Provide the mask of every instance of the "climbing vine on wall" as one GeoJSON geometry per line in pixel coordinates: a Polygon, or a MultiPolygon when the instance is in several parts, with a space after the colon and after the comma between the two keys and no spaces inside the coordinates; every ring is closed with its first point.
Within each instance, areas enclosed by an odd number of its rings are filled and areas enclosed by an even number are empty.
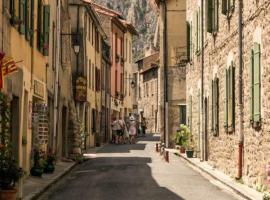
{"type": "Polygon", "coordinates": [[[10,102],[7,97],[7,96],[0,92],[0,143],[5,146],[9,146],[10,145],[9,140],[10,142],[11,132],[11,109],[10,102]]]}

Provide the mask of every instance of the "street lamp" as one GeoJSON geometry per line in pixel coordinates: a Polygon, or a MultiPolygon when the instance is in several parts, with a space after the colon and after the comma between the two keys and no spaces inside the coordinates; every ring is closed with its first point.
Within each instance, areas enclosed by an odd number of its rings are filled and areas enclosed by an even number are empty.
{"type": "Polygon", "coordinates": [[[77,43],[73,45],[73,48],[76,55],[76,75],[78,75],[78,68],[79,62],[78,55],[80,51],[80,45],[77,43]]]}
{"type": "Polygon", "coordinates": [[[76,44],[73,46],[75,54],[78,55],[80,50],[80,46],[77,44],[76,44]]]}

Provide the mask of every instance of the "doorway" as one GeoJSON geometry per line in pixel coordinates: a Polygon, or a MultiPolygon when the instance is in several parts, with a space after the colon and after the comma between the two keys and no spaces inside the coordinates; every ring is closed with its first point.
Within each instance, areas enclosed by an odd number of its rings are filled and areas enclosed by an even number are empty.
{"type": "Polygon", "coordinates": [[[15,96],[13,96],[11,103],[11,138],[12,150],[14,157],[17,160],[15,161],[19,161],[19,145],[20,147],[19,140],[20,142],[19,136],[20,136],[19,132],[20,128],[19,117],[19,109],[20,111],[19,102],[19,97],[15,96]]]}
{"type": "Polygon", "coordinates": [[[204,127],[204,160],[207,161],[208,161],[208,153],[209,155],[208,148],[208,117],[209,119],[208,114],[208,100],[209,99],[205,98],[204,103],[204,112],[205,116],[204,127]]]}
{"type": "Polygon", "coordinates": [[[67,129],[67,107],[63,106],[62,111],[62,157],[68,157],[68,149],[67,151],[68,145],[67,129]]]}

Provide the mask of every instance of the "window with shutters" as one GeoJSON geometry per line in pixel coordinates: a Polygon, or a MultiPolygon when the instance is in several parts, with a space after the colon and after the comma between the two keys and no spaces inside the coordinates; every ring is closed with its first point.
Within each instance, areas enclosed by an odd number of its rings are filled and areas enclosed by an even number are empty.
{"type": "Polygon", "coordinates": [[[225,72],[225,129],[230,133],[234,131],[235,125],[235,68],[233,65],[233,63],[231,63],[231,65],[225,72]]]}
{"type": "Polygon", "coordinates": [[[211,128],[214,135],[214,136],[218,136],[219,132],[219,80],[216,76],[213,81],[212,79],[212,126],[211,128]]]}
{"type": "Polygon", "coordinates": [[[188,109],[188,125],[190,129],[190,130],[192,134],[192,96],[189,96],[189,100],[188,107],[189,111],[188,109]]]}
{"type": "Polygon", "coordinates": [[[235,0],[222,0],[222,14],[226,15],[227,17],[231,17],[232,14],[234,10],[235,6],[235,0]]]}
{"type": "Polygon", "coordinates": [[[260,128],[261,124],[261,64],[260,59],[261,55],[260,48],[260,44],[256,43],[254,43],[254,47],[251,51],[250,66],[250,120],[254,128],[260,128]]]}
{"type": "Polygon", "coordinates": [[[216,33],[218,30],[218,0],[207,0],[207,32],[212,33],[216,33]]]}
{"type": "Polygon", "coordinates": [[[37,23],[37,47],[40,52],[45,56],[48,56],[49,54],[49,45],[50,27],[50,5],[43,5],[42,0],[38,0],[38,4],[37,23]]]}
{"type": "Polygon", "coordinates": [[[180,113],[179,117],[179,121],[181,125],[182,124],[186,125],[186,105],[180,105],[179,108],[179,113],[180,111],[179,115],[180,113]]]}
{"type": "Polygon", "coordinates": [[[187,58],[190,63],[192,60],[192,22],[187,22],[187,58]]]}
{"type": "Polygon", "coordinates": [[[196,18],[195,29],[196,45],[196,54],[199,54],[201,50],[201,9],[200,7],[196,13],[196,18]]]}

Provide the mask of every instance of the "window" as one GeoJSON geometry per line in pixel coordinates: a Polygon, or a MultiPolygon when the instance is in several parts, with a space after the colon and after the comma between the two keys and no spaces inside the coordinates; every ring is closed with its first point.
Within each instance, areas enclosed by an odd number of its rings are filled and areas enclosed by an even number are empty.
{"type": "Polygon", "coordinates": [[[92,83],[92,89],[94,92],[95,88],[95,67],[93,62],[92,65],[92,81],[91,79],[92,83]]]}
{"type": "Polygon", "coordinates": [[[88,87],[90,90],[91,86],[91,81],[92,77],[91,72],[91,60],[89,60],[89,64],[88,71],[89,75],[88,76],[89,78],[88,83],[88,87]]]}
{"type": "Polygon", "coordinates": [[[226,69],[225,80],[226,91],[225,92],[225,127],[228,133],[229,132],[233,132],[235,127],[235,68],[233,65],[233,63],[230,64],[232,65],[228,68],[230,69],[226,69]]]}
{"type": "Polygon", "coordinates": [[[95,83],[96,89],[96,91],[100,91],[100,68],[99,70],[96,66],[95,72],[95,76],[96,80],[95,79],[96,85],[95,83]]]}
{"type": "Polygon", "coordinates": [[[88,26],[88,40],[91,41],[91,20],[89,17],[88,26]]]}
{"type": "Polygon", "coordinates": [[[196,29],[196,53],[199,53],[201,49],[201,9],[200,7],[196,13],[196,25],[195,23],[196,29]]]}
{"type": "Polygon", "coordinates": [[[187,57],[188,61],[191,61],[192,59],[192,23],[188,22],[187,23],[187,57]]]}
{"type": "Polygon", "coordinates": [[[98,29],[95,29],[95,47],[97,52],[99,53],[100,51],[100,41],[98,29]]]}
{"type": "Polygon", "coordinates": [[[190,129],[191,134],[192,132],[192,96],[189,96],[189,100],[188,107],[189,111],[188,109],[188,125],[190,129]]]}
{"type": "Polygon", "coordinates": [[[94,30],[95,26],[94,28],[94,23],[92,21],[92,47],[94,44],[94,30]]]}
{"type": "Polygon", "coordinates": [[[116,32],[115,37],[115,50],[117,56],[118,54],[118,37],[116,32]]]}
{"type": "Polygon", "coordinates": [[[179,120],[180,124],[182,124],[186,125],[186,105],[180,105],[179,108],[179,120]]]}
{"type": "Polygon", "coordinates": [[[254,43],[254,47],[251,51],[250,68],[250,110],[251,118],[250,120],[254,128],[258,128],[260,126],[261,116],[261,76],[260,78],[261,72],[261,65],[260,58],[261,54],[260,49],[260,44],[256,43],[254,43]]]}
{"type": "Polygon", "coordinates": [[[40,52],[44,54],[42,55],[48,56],[49,52],[49,39],[50,21],[50,6],[48,5],[43,5],[42,0],[39,0],[38,3],[38,11],[37,30],[37,47],[40,52]]]}
{"type": "Polygon", "coordinates": [[[231,12],[233,12],[235,5],[235,0],[222,0],[222,14],[229,16],[231,12]]]}
{"type": "Polygon", "coordinates": [[[93,135],[96,131],[96,113],[95,109],[92,109],[92,124],[91,125],[92,129],[92,133],[93,135]]]}
{"type": "Polygon", "coordinates": [[[207,3],[207,31],[210,33],[214,33],[218,31],[218,0],[208,0],[207,3]]]}
{"type": "Polygon", "coordinates": [[[218,136],[219,130],[219,80],[216,76],[213,81],[212,79],[212,125],[211,123],[212,127],[211,128],[214,135],[214,136],[218,136]]]}
{"type": "Polygon", "coordinates": [[[116,69],[115,71],[115,91],[117,94],[118,90],[118,73],[116,69]]]}

